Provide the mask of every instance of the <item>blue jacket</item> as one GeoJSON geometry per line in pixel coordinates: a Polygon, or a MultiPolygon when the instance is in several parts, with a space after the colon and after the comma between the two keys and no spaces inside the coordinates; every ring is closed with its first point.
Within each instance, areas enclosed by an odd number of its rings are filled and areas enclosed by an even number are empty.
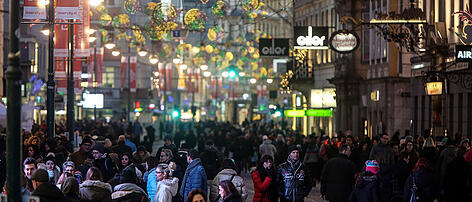
{"type": "Polygon", "coordinates": [[[136,145],[132,142],[130,140],[126,139],[125,141],[125,145],[130,147],[132,150],[132,152],[136,152],[137,150],[137,149],[136,145]]]}
{"type": "Polygon", "coordinates": [[[155,174],[156,170],[154,167],[148,175],[147,178],[147,189],[148,197],[150,198],[151,202],[153,202],[155,195],[157,191],[157,185],[158,181],[156,176],[155,174]]]}
{"type": "Polygon", "coordinates": [[[200,188],[201,189],[205,192],[205,196],[206,198],[207,186],[208,188],[207,181],[207,177],[203,167],[199,158],[193,160],[188,166],[185,172],[185,173],[179,193],[184,199],[186,202],[186,198],[190,191],[194,189],[200,188]]]}

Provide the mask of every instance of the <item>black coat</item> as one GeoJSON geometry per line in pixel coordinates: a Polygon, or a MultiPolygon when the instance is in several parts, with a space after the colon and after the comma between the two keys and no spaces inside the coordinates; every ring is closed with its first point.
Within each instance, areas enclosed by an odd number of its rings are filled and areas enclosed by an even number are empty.
{"type": "Polygon", "coordinates": [[[278,190],[281,201],[303,201],[304,197],[308,196],[312,188],[312,180],[309,174],[308,168],[304,164],[299,161],[293,163],[288,158],[287,162],[280,165],[277,171],[276,180],[279,190],[278,190]]]}
{"type": "Polygon", "coordinates": [[[31,195],[33,196],[37,196],[39,197],[41,202],[63,202],[67,201],[64,196],[62,192],[54,185],[48,182],[44,183],[43,183],[36,188],[32,193],[31,195]]]}
{"type": "Polygon", "coordinates": [[[349,198],[349,202],[376,202],[380,201],[379,192],[379,185],[378,178],[377,176],[370,173],[371,172],[365,172],[359,181],[356,185],[349,198]]]}
{"type": "Polygon", "coordinates": [[[323,168],[321,176],[321,186],[320,190],[321,194],[326,196],[326,200],[331,200],[335,201],[348,200],[354,183],[354,176],[356,172],[356,165],[345,155],[341,155],[338,157],[336,157],[329,160],[328,161],[323,168]]]}
{"type": "Polygon", "coordinates": [[[224,202],[242,202],[241,196],[237,196],[237,195],[230,194],[230,195],[226,197],[223,201],[224,202]]]}
{"type": "Polygon", "coordinates": [[[101,172],[102,173],[104,182],[106,182],[113,178],[117,172],[116,166],[110,157],[106,156],[106,157],[101,158],[94,161],[93,165],[98,168],[101,172]]]}
{"type": "Polygon", "coordinates": [[[409,201],[412,193],[413,182],[413,178],[417,187],[417,196],[419,196],[419,202],[433,202],[437,197],[439,192],[437,184],[440,182],[436,179],[432,172],[429,171],[422,167],[420,169],[413,173],[409,176],[405,183],[404,190],[403,201],[409,201]]]}
{"type": "Polygon", "coordinates": [[[457,156],[452,162],[448,164],[446,169],[443,188],[445,192],[446,201],[469,201],[471,200],[468,195],[471,193],[472,188],[468,181],[471,182],[472,178],[471,167],[464,159],[462,156],[457,156]]]}

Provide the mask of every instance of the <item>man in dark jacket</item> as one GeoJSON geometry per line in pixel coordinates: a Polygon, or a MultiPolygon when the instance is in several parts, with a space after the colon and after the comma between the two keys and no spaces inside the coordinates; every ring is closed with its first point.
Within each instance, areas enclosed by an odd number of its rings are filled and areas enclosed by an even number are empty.
{"type": "Polygon", "coordinates": [[[389,135],[385,133],[381,136],[380,141],[381,142],[373,147],[369,156],[369,159],[374,159],[378,161],[381,165],[381,167],[389,168],[389,167],[393,165],[394,161],[394,156],[392,147],[389,144],[389,135]]]}
{"type": "Polygon", "coordinates": [[[213,180],[216,175],[218,174],[221,162],[221,156],[214,145],[213,141],[212,140],[208,140],[204,152],[200,155],[201,157],[201,161],[207,175],[208,179],[209,180],[213,180]]]}
{"type": "Polygon", "coordinates": [[[103,174],[103,179],[105,183],[114,177],[117,171],[116,167],[111,158],[107,156],[107,154],[103,145],[101,144],[96,144],[92,150],[92,154],[94,158],[94,162],[93,165],[98,168],[99,168],[102,174],[103,174]]]}
{"type": "Polygon", "coordinates": [[[308,168],[300,161],[299,156],[300,148],[294,145],[289,147],[289,155],[287,161],[279,166],[277,173],[276,181],[279,188],[279,194],[281,202],[303,202],[305,197],[307,197],[311,190],[312,186],[312,179],[309,175],[308,168]]]}
{"type": "MultiPolygon", "coordinates": [[[[445,172],[444,183],[443,188],[445,192],[446,201],[469,201],[472,199],[469,196],[471,192],[471,187],[469,183],[472,178],[471,168],[471,164],[466,161],[466,153],[465,149],[459,149],[458,154],[457,152],[457,157],[453,159],[451,163],[448,164],[445,172]]],[[[468,151],[470,152],[472,156],[472,150],[468,151]]]]}
{"type": "Polygon", "coordinates": [[[121,156],[126,153],[131,154],[133,153],[132,150],[133,149],[125,144],[126,138],[124,135],[120,135],[118,138],[118,144],[112,147],[112,151],[120,156],[121,156]]]}
{"type": "Polygon", "coordinates": [[[187,161],[189,164],[185,172],[185,173],[180,190],[179,194],[184,198],[184,201],[186,201],[187,196],[191,190],[193,190],[199,188],[205,191],[205,196],[204,196],[206,199],[206,191],[208,190],[207,177],[205,171],[203,167],[197,151],[192,149],[188,153],[187,157],[187,161]]]}
{"type": "Polygon", "coordinates": [[[170,136],[166,136],[164,139],[164,145],[158,149],[157,154],[156,152],[156,156],[159,156],[161,153],[163,148],[164,149],[170,149],[172,152],[174,156],[176,156],[178,151],[178,150],[176,145],[172,143],[172,137],[170,136]]]}
{"type": "Polygon", "coordinates": [[[33,174],[31,178],[33,184],[34,190],[31,195],[39,197],[41,202],[65,202],[66,200],[62,192],[53,184],[49,183],[49,178],[48,173],[46,170],[42,169],[37,169],[33,174]]]}
{"type": "Polygon", "coordinates": [[[339,149],[339,156],[333,158],[329,160],[323,168],[321,176],[321,186],[320,190],[322,198],[326,200],[333,201],[348,201],[350,193],[351,193],[354,180],[354,175],[356,172],[356,164],[349,159],[351,152],[351,148],[346,144],[342,144],[339,149]]]}

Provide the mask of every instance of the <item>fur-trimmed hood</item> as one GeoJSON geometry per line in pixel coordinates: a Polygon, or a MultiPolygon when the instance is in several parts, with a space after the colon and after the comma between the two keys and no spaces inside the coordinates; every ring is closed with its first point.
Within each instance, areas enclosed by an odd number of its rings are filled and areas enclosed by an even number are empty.
{"type": "Polygon", "coordinates": [[[147,199],[147,193],[141,188],[135,184],[131,183],[123,183],[114,187],[114,191],[112,194],[112,199],[116,199],[127,195],[133,193],[138,193],[146,196],[147,199]]]}
{"type": "Polygon", "coordinates": [[[112,188],[110,184],[99,181],[91,180],[87,180],[81,184],[80,187],[80,198],[88,200],[103,201],[107,201],[107,199],[111,201],[111,197],[110,196],[112,192],[112,188]]]}

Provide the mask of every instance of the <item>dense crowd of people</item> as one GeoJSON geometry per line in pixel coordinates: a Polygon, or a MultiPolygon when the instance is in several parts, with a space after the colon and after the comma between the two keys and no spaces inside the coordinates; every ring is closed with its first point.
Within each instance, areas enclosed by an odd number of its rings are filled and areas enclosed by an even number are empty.
{"type": "MultiPolygon", "coordinates": [[[[244,122],[240,125],[210,121],[206,122],[182,122],[175,126],[170,122],[161,124],[157,131],[152,125],[144,127],[138,122],[130,123],[78,121],[75,133],[80,143],[77,149],[64,134],[64,127],[58,126],[56,130],[57,137],[45,137],[45,125],[34,125],[31,132],[23,132],[24,146],[22,196],[38,196],[43,201],[100,201],[198,202],[207,201],[236,202],[243,201],[266,202],[296,202],[305,201],[313,187],[319,186],[322,198],[329,201],[467,201],[472,201],[472,152],[469,140],[459,134],[455,137],[405,136],[383,134],[379,137],[355,136],[349,131],[339,132],[331,138],[323,134],[313,134],[306,136],[271,121],[244,122]],[[164,146],[153,148],[154,139],[164,139],[164,146]],[[249,197],[247,183],[254,183],[254,195],[249,197]],[[243,173],[250,173],[253,182],[248,182],[243,173]]],[[[3,135],[0,139],[0,185],[5,188],[5,140],[3,135]]]]}

